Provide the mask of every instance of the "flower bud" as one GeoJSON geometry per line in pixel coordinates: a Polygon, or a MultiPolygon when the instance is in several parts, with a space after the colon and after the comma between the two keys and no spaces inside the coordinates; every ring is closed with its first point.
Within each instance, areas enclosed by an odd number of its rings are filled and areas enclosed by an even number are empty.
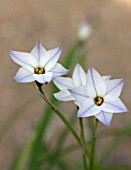
{"type": "Polygon", "coordinates": [[[92,32],[92,28],[90,24],[88,22],[84,22],[80,24],[78,32],[78,40],[81,41],[86,41],[90,36],[92,32]]]}

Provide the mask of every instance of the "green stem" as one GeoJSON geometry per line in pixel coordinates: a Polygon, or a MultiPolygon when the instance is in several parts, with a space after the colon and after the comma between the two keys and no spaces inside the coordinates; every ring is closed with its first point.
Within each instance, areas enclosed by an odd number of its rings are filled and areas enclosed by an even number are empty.
{"type": "Polygon", "coordinates": [[[81,142],[79,137],[68,121],[58,109],[52,104],[43,91],[41,86],[37,86],[36,83],[34,84],[37,91],[42,98],[42,99],[46,101],[46,102],[56,114],[63,122],[67,127],[70,131],[79,144],[80,146],[81,144],[81,142]]]}
{"type": "Polygon", "coordinates": [[[87,170],[88,170],[87,162],[86,158],[86,154],[88,154],[87,150],[86,146],[87,148],[86,143],[86,142],[84,134],[83,122],[82,118],[79,118],[80,130],[80,132],[82,143],[83,155],[82,153],[83,159],[84,169],[87,170]]]}
{"type": "Polygon", "coordinates": [[[95,150],[96,138],[96,132],[98,124],[98,121],[95,117],[95,122],[93,122],[93,134],[92,139],[91,150],[90,159],[89,166],[89,170],[94,170],[94,159],[95,155],[93,154],[95,154],[95,150]]]}

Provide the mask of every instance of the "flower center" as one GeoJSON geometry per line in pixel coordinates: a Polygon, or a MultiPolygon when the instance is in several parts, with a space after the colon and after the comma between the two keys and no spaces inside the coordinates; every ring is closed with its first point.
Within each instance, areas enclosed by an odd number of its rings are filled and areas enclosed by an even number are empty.
{"type": "Polygon", "coordinates": [[[94,98],[94,103],[98,106],[102,105],[102,104],[104,101],[105,100],[101,97],[98,96],[94,98]]]}
{"type": "Polygon", "coordinates": [[[45,69],[43,68],[35,68],[34,71],[35,74],[44,74],[45,73],[45,69]]]}

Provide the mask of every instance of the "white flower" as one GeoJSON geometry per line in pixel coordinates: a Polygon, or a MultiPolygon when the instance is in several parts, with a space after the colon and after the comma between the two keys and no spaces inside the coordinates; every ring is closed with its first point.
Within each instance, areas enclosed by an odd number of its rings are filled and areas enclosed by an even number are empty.
{"type": "Polygon", "coordinates": [[[14,79],[17,82],[24,83],[36,81],[42,84],[48,83],[55,77],[67,74],[68,70],[64,68],[61,64],[57,63],[61,53],[61,48],[59,47],[48,51],[42,46],[40,42],[37,43],[37,44],[30,53],[14,51],[10,50],[10,52],[9,53],[13,61],[22,66],[18,71],[14,79]]]}
{"type": "Polygon", "coordinates": [[[92,28],[90,24],[88,22],[84,22],[80,24],[78,34],[78,39],[81,41],[83,41],[87,40],[90,36],[92,32],[92,28]]]}
{"type": "MultiPolygon", "coordinates": [[[[57,87],[62,91],[59,92],[54,94],[55,98],[61,101],[65,101],[76,100],[72,95],[69,91],[69,89],[73,89],[77,87],[81,87],[81,91],[83,90],[85,85],[86,85],[86,78],[87,76],[85,72],[82,67],[81,67],[78,63],[75,67],[72,78],[66,77],[56,77],[53,81],[57,87]]],[[[105,80],[109,80],[110,76],[103,76],[104,81],[105,80]]],[[[76,102],[78,101],[74,101],[76,102]]]]}
{"type": "Polygon", "coordinates": [[[94,116],[100,121],[107,126],[109,126],[113,115],[113,113],[117,113],[126,112],[128,111],[126,107],[120,99],[119,97],[122,90],[123,85],[125,80],[121,79],[110,80],[104,81],[103,79],[100,75],[94,68],[90,68],[88,71],[87,76],[87,80],[86,84],[83,88],[81,87],[69,90],[72,95],[73,95],[77,102],[76,103],[79,107],[78,113],[78,117],[85,117],[94,116]]]}

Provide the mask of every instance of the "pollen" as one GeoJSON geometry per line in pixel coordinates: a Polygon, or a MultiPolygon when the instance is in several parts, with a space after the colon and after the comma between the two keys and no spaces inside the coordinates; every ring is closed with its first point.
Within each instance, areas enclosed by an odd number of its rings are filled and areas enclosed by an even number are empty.
{"type": "Polygon", "coordinates": [[[35,74],[44,74],[45,73],[45,69],[43,68],[35,68],[34,70],[35,74]]]}
{"type": "Polygon", "coordinates": [[[98,106],[102,105],[102,104],[104,101],[105,100],[101,97],[97,96],[98,97],[94,98],[94,103],[98,106]]]}

